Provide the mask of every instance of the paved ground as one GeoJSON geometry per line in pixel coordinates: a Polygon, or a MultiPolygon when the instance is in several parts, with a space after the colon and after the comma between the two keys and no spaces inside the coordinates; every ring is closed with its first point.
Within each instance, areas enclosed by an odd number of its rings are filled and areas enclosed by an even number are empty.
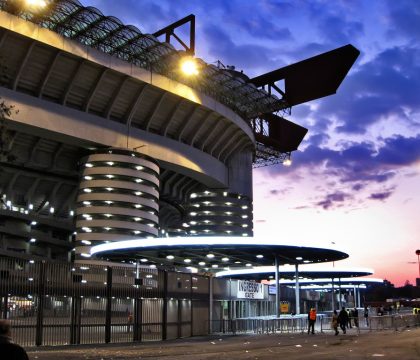
{"type": "Polygon", "coordinates": [[[217,337],[195,338],[162,342],[144,343],[137,345],[130,344],[120,345],[104,345],[96,347],[86,346],[57,348],[53,349],[28,351],[31,360],[83,360],[87,359],[110,360],[140,359],[189,360],[209,360],[262,359],[266,360],[281,359],[293,360],[308,359],[324,360],[329,359],[365,359],[378,358],[401,360],[420,360],[420,328],[407,328],[402,331],[394,331],[362,332],[360,335],[351,330],[345,335],[335,336],[331,333],[310,335],[305,334],[259,335],[244,335],[217,337]]]}

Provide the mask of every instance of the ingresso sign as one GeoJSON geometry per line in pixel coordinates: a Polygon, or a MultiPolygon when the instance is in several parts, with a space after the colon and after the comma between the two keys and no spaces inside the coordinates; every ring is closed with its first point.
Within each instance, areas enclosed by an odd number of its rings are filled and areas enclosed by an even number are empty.
{"type": "Polygon", "coordinates": [[[242,299],[264,299],[264,297],[263,284],[252,281],[243,281],[239,280],[238,285],[237,298],[242,299]]]}

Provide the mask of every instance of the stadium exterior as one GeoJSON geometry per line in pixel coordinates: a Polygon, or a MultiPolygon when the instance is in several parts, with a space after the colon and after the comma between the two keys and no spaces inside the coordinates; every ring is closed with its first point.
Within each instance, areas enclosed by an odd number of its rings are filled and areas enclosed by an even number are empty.
{"type": "MultiPolygon", "coordinates": [[[[104,337],[109,343],[113,308],[117,318],[123,314],[122,306],[115,301],[130,297],[128,312],[135,312],[135,323],[144,318],[142,298],[161,299],[158,312],[161,316],[162,338],[168,338],[168,316],[177,316],[177,336],[184,336],[181,325],[184,312],[190,311],[189,335],[202,334],[202,330],[193,331],[193,315],[207,318],[207,330],[212,320],[213,280],[202,274],[201,295],[194,296],[193,278],[188,278],[189,304],[183,291],[168,288],[168,272],[191,266],[195,267],[203,274],[225,267],[236,267],[339,260],[349,256],[339,251],[268,243],[261,246],[247,242],[239,248],[229,242],[188,248],[170,244],[177,237],[215,237],[253,239],[252,168],[277,163],[290,158],[291,152],[297,149],[308,130],[285,119],[292,106],[335,93],[359,54],[358,50],[349,45],[251,79],[232,67],[210,65],[198,58],[199,73],[197,77],[187,77],[178,70],[179,60],[194,54],[195,18],[191,15],[151,35],[125,25],[115,18],[105,16],[97,9],[84,7],[76,0],[47,1],[47,7],[39,11],[23,7],[21,0],[0,0],[1,123],[0,128],[0,255],[7,258],[2,262],[2,298],[3,316],[7,316],[11,288],[20,301],[31,285],[36,284],[37,309],[52,309],[54,302],[48,296],[56,296],[71,319],[69,334],[72,343],[80,343],[80,314],[89,309],[88,297],[104,297],[104,337]],[[121,249],[102,254],[92,249],[114,244],[157,240],[168,237],[168,244],[146,250],[140,246],[125,252],[121,249]],[[52,274],[55,264],[65,286],[48,290],[43,284],[52,274]],[[176,34],[177,27],[187,23],[191,25],[189,44],[185,44],[176,34]],[[30,284],[13,285],[13,273],[22,281],[33,264],[37,265],[30,284]],[[110,285],[122,283],[136,293],[115,295],[110,285]],[[114,267],[114,277],[109,263],[100,263],[98,256],[105,260],[118,260],[133,263],[114,267]],[[86,282],[103,284],[98,296],[96,285],[90,290],[82,290],[86,282]],[[133,283],[124,283],[124,266],[131,270],[133,283]],[[185,50],[177,50],[169,43],[172,38],[178,39],[185,50]],[[87,279],[82,276],[83,268],[97,269],[87,279]],[[171,290],[177,305],[168,303],[171,290]],[[278,87],[277,81],[284,81],[284,89],[278,87]],[[166,34],[165,43],[157,39],[166,34]]],[[[36,344],[43,345],[42,326],[46,314],[38,310],[36,317],[36,344]]],[[[258,314],[273,314],[273,300],[265,289],[263,300],[271,302],[259,307],[258,314]]]]}

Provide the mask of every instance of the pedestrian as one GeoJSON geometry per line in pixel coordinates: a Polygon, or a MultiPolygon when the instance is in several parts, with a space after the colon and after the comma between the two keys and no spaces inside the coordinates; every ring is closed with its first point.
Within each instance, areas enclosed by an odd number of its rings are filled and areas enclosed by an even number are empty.
{"type": "Polygon", "coordinates": [[[337,336],[339,334],[338,327],[338,315],[337,310],[334,310],[332,317],[331,327],[335,330],[335,335],[337,336]]]}
{"type": "Polygon", "coordinates": [[[358,328],[359,326],[358,311],[356,307],[353,310],[352,314],[353,316],[354,326],[358,328]]]}
{"type": "Polygon", "coordinates": [[[352,328],[352,317],[353,319],[352,309],[348,309],[347,311],[348,315],[348,319],[347,328],[352,328]]]}
{"type": "Polygon", "coordinates": [[[0,319],[0,358],[3,360],[29,360],[26,351],[19,345],[14,343],[11,338],[11,326],[10,321],[0,319]]]}
{"type": "Polygon", "coordinates": [[[129,333],[130,332],[133,320],[133,316],[131,312],[128,313],[127,324],[127,333],[129,333]]]}
{"type": "Polygon", "coordinates": [[[314,331],[314,327],[316,320],[316,310],[315,308],[311,308],[308,314],[308,335],[311,331],[312,334],[316,333],[314,331]]]}
{"type": "Polygon", "coordinates": [[[340,327],[343,332],[343,334],[346,334],[346,327],[349,320],[349,317],[347,312],[344,306],[343,306],[338,316],[338,322],[340,327]]]}
{"type": "Polygon", "coordinates": [[[369,310],[367,306],[365,306],[364,311],[364,315],[366,326],[369,326],[369,310]]]}

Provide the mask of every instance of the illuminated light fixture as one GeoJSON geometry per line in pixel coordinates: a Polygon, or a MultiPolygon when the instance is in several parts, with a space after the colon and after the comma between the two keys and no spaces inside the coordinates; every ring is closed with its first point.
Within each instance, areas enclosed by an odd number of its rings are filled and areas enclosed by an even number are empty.
{"type": "Polygon", "coordinates": [[[86,245],[91,245],[91,242],[87,240],[82,240],[81,242],[86,245]]]}
{"type": "Polygon", "coordinates": [[[34,260],[30,260],[29,262],[30,264],[34,264],[36,262],[34,260]]]}
{"type": "Polygon", "coordinates": [[[241,261],[235,261],[235,264],[241,264],[241,261]]]}
{"type": "Polygon", "coordinates": [[[191,234],[195,234],[198,232],[195,230],[191,230],[190,232],[191,234]]]}
{"type": "Polygon", "coordinates": [[[83,205],[91,205],[91,202],[89,201],[83,201],[83,205]]]}
{"type": "Polygon", "coordinates": [[[183,227],[187,227],[188,229],[189,225],[190,224],[185,223],[182,224],[183,227]]]}
{"type": "Polygon", "coordinates": [[[28,210],[33,210],[33,204],[29,204],[28,208],[30,209],[28,210]]]}
{"type": "Polygon", "coordinates": [[[106,213],[108,214],[104,214],[104,216],[108,218],[114,216],[112,214],[106,213]]]}
{"type": "Polygon", "coordinates": [[[72,209],[69,214],[71,215],[69,216],[74,216],[74,212],[72,209]]]}
{"type": "Polygon", "coordinates": [[[94,178],[91,176],[84,176],[84,179],[87,180],[91,180],[94,178]]]}
{"type": "Polygon", "coordinates": [[[194,58],[187,56],[189,57],[184,57],[181,61],[180,68],[183,74],[189,76],[193,76],[198,74],[199,72],[197,66],[197,64],[194,58]]]}
{"type": "Polygon", "coordinates": [[[242,224],[243,229],[244,228],[248,227],[248,224],[242,224]]]}
{"type": "Polygon", "coordinates": [[[47,6],[47,2],[44,0],[25,0],[25,3],[27,7],[38,8],[45,8],[47,6]]]}
{"type": "Polygon", "coordinates": [[[225,221],[226,224],[232,224],[232,221],[225,221]]]}
{"type": "Polygon", "coordinates": [[[185,260],[184,258],[184,262],[187,263],[191,263],[191,259],[186,258],[185,260]]]}
{"type": "Polygon", "coordinates": [[[34,238],[32,238],[28,241],[31,243],[35,243],[36,241],[36,239],[34,238]]]}
{"type": "Polygon", "coordinates": [[[144,262],[143,263],[148,261],[148,259],[144,258],[140,259],[140,262],[144,262]]]}
{"type": "Polygon", "coordinates": [[[225,214],[230,215],[233,213],[229,211],[226,211],[225,214]]]}
{"type": "Polygon", "coordinates": [[[199,204],[195,204],[192,206],[199,208],[201,206],[199,204]]]}
{"type": "Polygon", "coordinates": [[[213,264],[212,267],[213,268],[218,268],[218,265],[217,264],[213,264]]]}
{"type": "Polygon", "coordinates": [[[112,175],[108,174],[107,176],[106,174],[106,177],[112,179],[110,178],[114,178],[114,175],[112,175]]]}
{"type": "Polygon", "coordinates": [[[312,261],[308,260],[305,260],[302,262],[306,263],[310,263],[312,261]]]}
{"type": "Polygon", "coordinates": [[[104,227],[105,230],[108,231],[112,229],[111,227],[104,227]]]}
{"type": "Polygon", "coordinates": [[[114,165],[114,162],[110,161],[106,163],[109,165],[112,166],[114,165]]]}
{"type": "Polygon", "coordinates": [[[151,268],[154,269],[156,268],[156,265],[154,264],[152,264],[148,266],[151,268]]]}
{"type": "Polygon", "coordinates": [[[31,278],[28,278],[28,281],[33,281],[35,279],[31,278]]]}
{"type": "Polygon", "coordinates": [[[229,258],[225,257],[221,259],[223,262],[228,262],[229,260],[229,258]]]}
{"type": "Polygon", "coordinates": [[[149,227],[155,227],[155,224],[151,223],[147,224],[149,227]]]}
{"type": "Polygon", "coordinates": [[[136,170],[142,170],[145,168],[142,166],[136,166],[136,168],[135,166],[136,170]]]}
{"type": "Polygon", "coordinates": [[[198,223],[195,221],[190,221],[191,226],[192,225],[196,225],[198,223]]]}
{"type": "Polygon", "coordinates": [[[135,179],[136,184],[137,183],[140,183],[144,181],[141,179],[135,179]]]}
{"type": "Polygon", "coordinates": [[[299,260],[303,260],[303,258],[301,257],[296,257],[296,260],[301,261],[299,260]]]}
{"type": "Polygon", "coordinates": [[[174,258],[174,256],[172,255],[168,255],[165,257],[169,260],[173,260],[174,258]]]}
{"type": "Polygon", "coordinates": [[[92,232],[92,230],[88,227],[82,227],[82,231],[83,230],[86,232],[92,232]]]}
{"type": "Polygon", "coordinates": [[[196,193],[192,193],[190,196],[190,198],[196,198],[197,196],[197,194],[196,193]]]}
{"type": "Polygon", "coordinates": [[[94,165],[90,163],[86,163],[85,166],[85,167],[90,168],[94,167],[92,166],[94,165]]]}
{"type": "Polygon", "coordinates": [[[191,216],[195,216],[198,214],[195,212],[191,212],[190,214],[191,216]]]}
{"type": "Polygon", "coordinates": [[[107,187],[106,190],[111,191],[115,190],[114,189],[110,187],[107,187]]]}
{"type": "MultiPolygon", "coordinates": [[[[86,282],[87,284],[87,280],[83,280],[85,279],[81,280],[81,283],[85,284],[86,282]]],[[[83,257],[83,254],[82,255],[83,257]]]]}
{"type": "Polygon", "coordinates": [[[136,220],[136,222],[141,220],[141,218],[137,217],[136,217],[134,218],[133,218],[135,222],[136,220]]]}
{"type": "Polygon", "coordinates": [[[82,217],[87,218],[91,218],[91,215],[87,214],[82,214],[82,217]]]}
{"type": "Polygon", "coordinates": [[[205,266],[206,264],[206,263],[201,261],[202,262],[197,263],[201,266],[205,266]]]}
{"type": "Polygon", "coordinates": [[[229,206],[232,205],[232,202],[225,202],[225,204],[229,206]]]}
{"type": "Polygon", "coordinates": [[[208,219],[204,220],[204,223],[208,224],[209,222],[210,224],[210,220],[206,220],[208,219]]]}
{"type": "Polygon", "coordinates": [[[226,230],[227,235],[228,234],[232,233],[232,231],[230,230],[226,230]]]}
{"type": "Polygon", "coordinates": [[[84,192],[89,193],[93,192],[91,191],[93,190],[89,188],[85,188],[84,191],[84,192]]]}
{"type": "Polygon", "coordinates": [[[87,253],[81,253],[81,256],[84,257],[88,258],[92,256],[91,255],[87,253]]]}
{"type": "Polygon", "coordinates": [[[208,229],[204,229],[204,233],[205,232],[207,233],[211,231],[208,229]]]}
{"type": "Polygon", "coordinates": [[[253,265],[249,263],[248,264],[247,262],[246,267],[251,267],[253,265]]]}
{"type": "Polygon", "coordinates": [[[206,257],[211,259],[215,257],[215,255],[211,253],[210,253],[206,255],[206,257]]]}
{"type": "Polygon", "coordinates": [[[113,201],[105,201],[105,203],[109,205],[113,203],[113,201]]]}
{"type": "Polygon", "coordinates": [[[248,218],[248,215],[243,215],[241,216],[243,219],[248,218]]]}
{"type": "Polygon", "coordinates": [[[247,233],[243,233],[242,236],[245,237],[249,235],[247,233]]]}
{"type": "Polygon", "coordinates": [[[137,208],[142,208],[142,205],[138,204],[135,204],[134,207],[137,208]]]}
{"type": "Polygon", "coordinates": [[[287,153],[286,157],[283,161],[282,164],[285,166],[290,166],[292,165],[291,154],[292,153],[287,153]]]}
{"type": "Polygon", "coordinates": [[[142,192],[138,191],[134,193],[136,194],[135,195],[139,196],[143,194],[142,192]]]}
{"type": "Polygon", "coordinates": [[[38,225],[37,224],[37,222],[35,221],[33,221],[29,224],[32,226],[38,225]]]}
{"type": "Polygon", "coordinates": [[[262,254],[258,254],[258,255],[255,256],[260,259],[264,257],[262,254]]]}
{"type": "Polygon", "coordinates": [[[244,209],[248,209],[248,206],[246,205],[244,205],[240,208],[244,209]]]}
{"type": "Polygon", "coordinates": [[[12,205],[10,200],[9,199],[6,203],[7,208],[8,207],[12,207],[10,206],[12,205]]]}
{"type": "Polygon", "coordinates": [[[136,235],[140,233],[140,231],[138,230],[136,230],[132,232],[136,235]]]}
{"type": "Polygon", "coordinates": [[[223,192],[223,196],[227,196],[228,193],[227,192],[223,192]]]}

